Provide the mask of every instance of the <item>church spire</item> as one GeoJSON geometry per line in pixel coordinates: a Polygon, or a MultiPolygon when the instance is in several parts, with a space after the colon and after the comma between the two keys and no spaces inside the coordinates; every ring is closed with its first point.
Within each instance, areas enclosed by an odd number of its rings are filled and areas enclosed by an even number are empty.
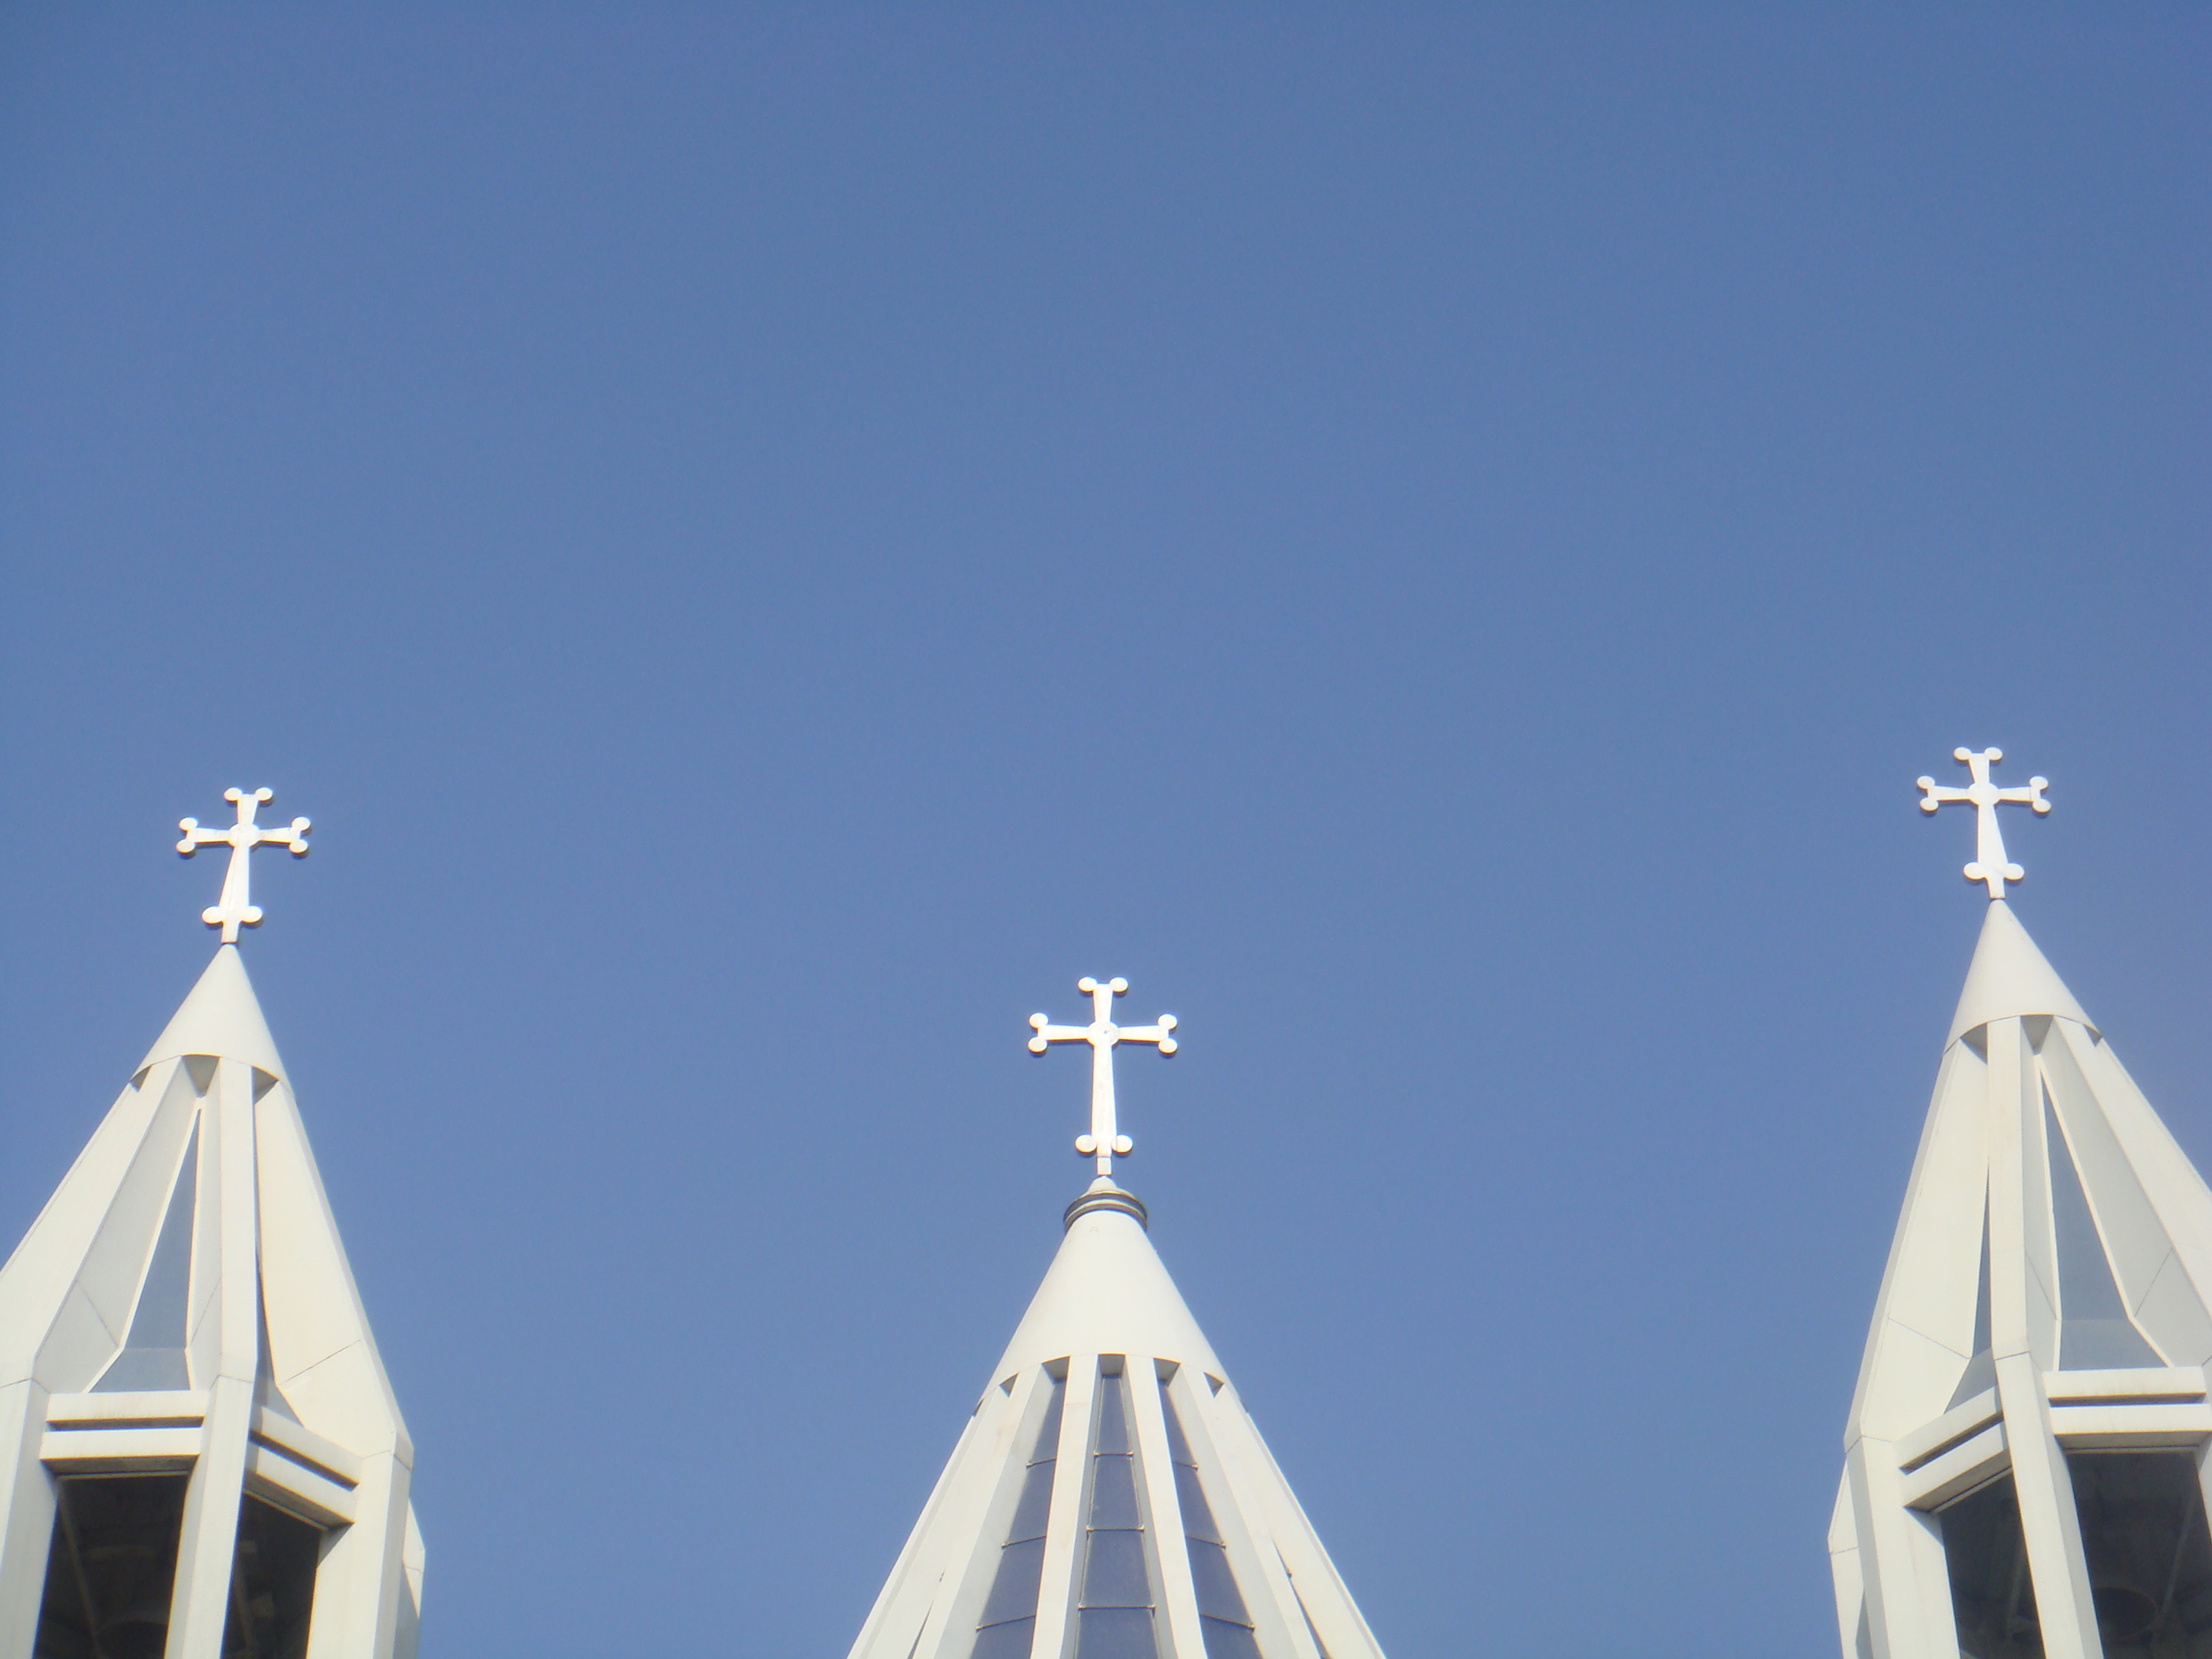
{"type": "MultiPolygon", "coordinates": [[[[2192,1651],[2212,1628],[2212,1545],[2203,1489],[2212,1428],[2204,1367],[2212,1362],[2212,1194],[2123,1067],[2112,1048],[2000,896],[1990,903],[1945,1046],[1847,1419],[1844,1468],[1829,1538],[1845,1659],[2093,1659],[2124,1650],[2160,1655],[2192,1651]]],[[[1992,830],[1985,830],[1970,879],[2019,879],[1992,830]]],[[[1981,789],[1995,751],[1963,751],[1981,789]]],[[[1985,823],[2001,798],[2041,806],[2025,794],[1975,798],[1985,823]]]]}
{"type": "Polygon", "coordinates": [[[1094,1054],[1093,1125],[1077,1149],[1097,1161],[1097,1177],[1067,1210],[1060,1247],[987,1386],[854,1647],[849,1659],[1382,1659],[1379,1646],[1147,1236],[1145,1206],[1113,1184],[1110,1159],[1131,1150],[1115,1119],[1110,1057],[1117,1042],[1146,1041],[1173,1053],[1173,1018],[1135,1029],[1114,1024],[1110,1000],[1127,983],[1084,980],[1095,1016],[1087,1028],[1032,1018],[1034,1053],[1057,1041],[1088,1041],[1094,1054]]]}
{"type": "Polygon", "coordinates": [[[111,1659],[213,1659],[233,1654],[312,1653],[318,1659],[410,1659],[420,1600],[423,1550],[409,1499],[414,1453],[362,1307],[286,1073],[235,943],[236,928],[258,921],[242,874],[251,847],[270,840],[303,853],[306,820],[273,833],[251,821],[268,791],[233,791],[240,824],[191,844],[228,840],[233,861],[222,900],[205,915],[224,940],[0,1273],[0,1659],[81,1653],[111,1659]]]}

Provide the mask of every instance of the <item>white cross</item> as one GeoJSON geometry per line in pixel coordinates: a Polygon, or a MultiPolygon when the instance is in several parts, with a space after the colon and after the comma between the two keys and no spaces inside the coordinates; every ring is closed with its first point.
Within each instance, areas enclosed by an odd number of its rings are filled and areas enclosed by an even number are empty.
{"type": "Polygon", "coordinates": [[[222,927],[222,943],[236,944],[240,926],[258,926],[264,916],[261,909],[249,902],[250,852],[258,844],[283,845],[296,857],[304,857],[310,849],[306,836],[311,821],[305,817],[295,818],[288,828],[264,827],[254,822],[258,805],[273,799],[273,791],[265,787],[249,793],[234,787],[225,791],[224,799],[236,805],[236,823],[224,828],[203,828],[194,817],[185,817],[179,822],[185,836],[177,844],[178,853],[189,859],[204,845],[228,844],[232,852],[218,902],[203,912],[203,920],[208,926],[222,927]]]}
{"type": "Polygon", "coordinates": [[[1126,1042],[1156,1043],[1164,1056],[1176,1053],[1176,1017],[1164,1013],[1154,1025],[1137,1027],[1117,1026],[1111,1018],[1111,999],[1126,994],[1128,982],[1118,977],[1103,983],[1087,975],[1078,981],[1078,990],[1093,999],[1095,1021],[1088,1026],[1055,1025],[1042,1012],[1032,1015],[1029,1023],[1036,1033],[1027,1042],[1031,1053],[1042,1055],[1052,1042],[1082,1041],[1093,1047],[1091,1130],[1073,1143],[1081,1156],[1096,1157],[1097,1175],[1110,1180],[1113,1157],[1127,1155],[1134,1149],[1132,1139],[1117,1132],[1112,1054],[1117,1043],[1126,1042]]]}
{"type": "Polygon", "coordinates": [[[1921,809],[1933,815],[1943,803],[1970,802],[1977,808],[1977,853],[1975,860],[1963,866],[1966,879],[1986,883],[1989,898],[2002,898],[2005,881],[2021,881],[2025,869],[2008,860],[1996,810],[2000,803],[2029,805],[2039,816],[2051,810],[2042,792],[2049,786],[2045,777],[2033,776],[2026,787],[2001,789],[1990,782],[1990,767],[2003,757],[1996,747],[1977,751],[1962,747],[1954,750],[1954,759],[1970,768],[1972,784],[1964,789],[1936,786],[1931,777],[1923,776],[1916,781],[1923,793],[1921,809]]]}

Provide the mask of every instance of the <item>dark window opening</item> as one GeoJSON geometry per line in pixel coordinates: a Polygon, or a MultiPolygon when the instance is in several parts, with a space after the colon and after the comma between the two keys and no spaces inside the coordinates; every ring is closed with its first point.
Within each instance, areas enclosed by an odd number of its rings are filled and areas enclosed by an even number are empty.
{"type": "Polygon", "coordinates": [[[132,1476],[70,1476],[57,1480],[57,1512],[33,1649],[35,1659],[160,1659],[165,1648],[188,1477],[179,1474],[132,1476]]]}
{"type": "Polygon", "coordinates": [[[2129,1647],[2163,1652],[2170,1641],[2197,1649],[2193,1638],[2212,1627],[2212,1547],[2193,1454],[2172,1451],[2068,1452],[2067,1457],[2100,1637],[2111,1654],[2129,1647]]]}
{"type": "Polygon", "coordinates": [[[1949,1579],[1955,1628],[1962,1659],[2041,1659],[2043,1649],[2012,1476],[2008,1474],[1942,1510],[1939,1518],[1949,1579]]]}
{"type": "Polygon", "coordinates": [[[232,1593],[223,1644],[223,1659],[304,1659],[323,1534],[319,1529],[249,1495],[242,1500],[233,1567],[232,1593]]]}
{"type": "MultiPolygon", "coordinates": [[[[2212,1629],[2212,1545],[2193,1454],[2186,1451],[2072,1451],[2066,1455],[2100,1640],[2107,1654],[2197,1651],[2200,1635],[2212,1629]]],[[[2008,1474],[1943,1510],[1940,1516],[1958,1638],[1963,1659],[2039,1659],[2043,1652],[2034,1594],[2012,1479],[2008,1474]]]]}

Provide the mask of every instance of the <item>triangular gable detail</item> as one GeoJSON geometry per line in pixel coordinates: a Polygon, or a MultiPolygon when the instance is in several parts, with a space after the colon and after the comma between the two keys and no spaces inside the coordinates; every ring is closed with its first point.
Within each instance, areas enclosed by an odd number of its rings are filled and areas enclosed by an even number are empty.
{"type": "Polygon", "coordinates": [[[194,1121],[139,1291],[124,1346],[92,1387],[94,1392],[137,1392],[190,1388],[186,1352],[193,1220],[197,1198],[198,1124],[194,1121]]]}

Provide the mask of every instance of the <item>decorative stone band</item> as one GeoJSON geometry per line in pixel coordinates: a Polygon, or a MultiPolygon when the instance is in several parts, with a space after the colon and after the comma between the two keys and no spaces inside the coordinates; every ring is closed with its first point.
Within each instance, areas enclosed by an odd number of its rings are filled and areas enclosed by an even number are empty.
{"type": "Polygon", "coordinates": [[[1148,1214],[1146,1206],[1133,1194],[1117,1188],[1109,1188],[1086,1191],[1067,1206],[1064,1213],[1064,1230],[1072,1227],[1075,1220],[1083,1215],[1100,1211],[1113,1211],[1131,1216],[1149,1231],[1148,1214]]]}

